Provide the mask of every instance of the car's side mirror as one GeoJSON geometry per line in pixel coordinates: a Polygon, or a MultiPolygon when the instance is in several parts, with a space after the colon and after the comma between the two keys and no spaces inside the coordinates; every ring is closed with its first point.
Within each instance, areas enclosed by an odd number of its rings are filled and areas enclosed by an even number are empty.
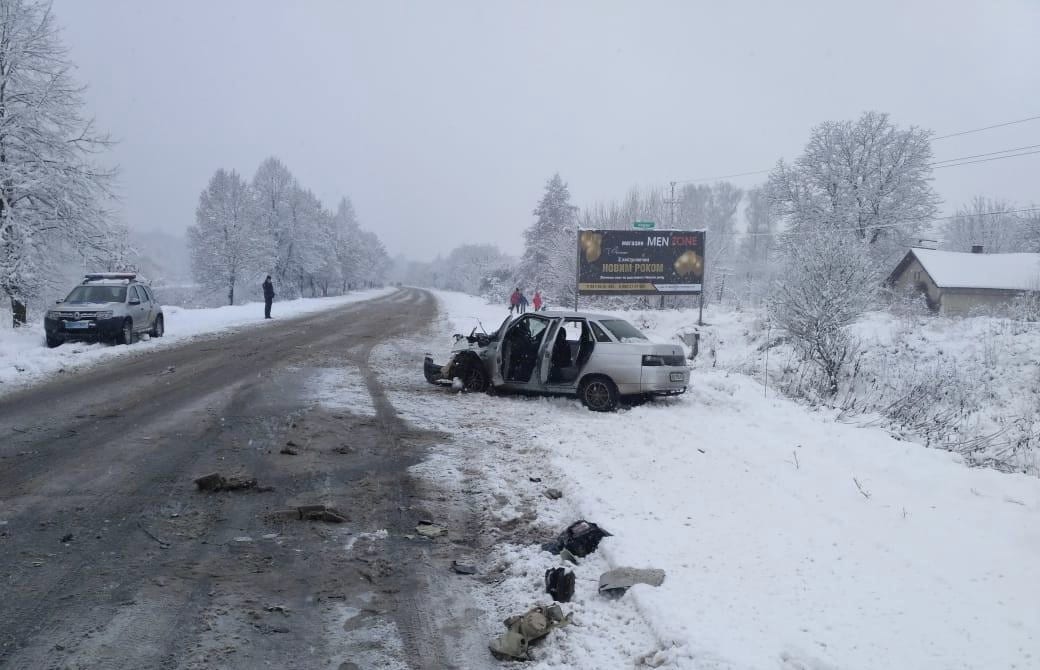
{"type": "Polygon", "coordinates": [[[141,304],[141,301],[137,299],[131,299],[128,304],[133,305],[137,305],[141,304]]]}
{"type": "Polygon", "coordinates": [[[56,301],[55,299],[55,304],[61,304],[62,302],[62,300],[61,299],[57,299],[56,301]]]}

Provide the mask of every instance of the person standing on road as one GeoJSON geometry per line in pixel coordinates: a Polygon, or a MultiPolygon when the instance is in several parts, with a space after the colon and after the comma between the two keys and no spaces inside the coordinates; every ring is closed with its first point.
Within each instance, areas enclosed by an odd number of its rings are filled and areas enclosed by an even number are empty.
{"type": "Polygon", "coordinates": [[[265,319],[271,319],[271,310],[273,301],[275,294],[271,276],[267,275],[265,280],[262,285],[265,304],[265,319]]]}
{"type": "Polygon", "coordinates": [[[521,296],[520,289],[517,287],[511,295],[509,301],[510,305],[509,310],[511,315],[515,311],[519,312],[520,304],[520,300],[521,296]]]}
{"type": "Polygon", "coordinates": [[[524,314],[527,310],[527,307],[529,303],[528,299],[521,290],[519,298],[519,312],[524,314]]]}
{"type": "Polygon", "coordinates": [[[542,308],[543,302],[540,292],[540,290],[536,290],[532,300],[532,304],[535,312],[539,312],[542,308]]]}

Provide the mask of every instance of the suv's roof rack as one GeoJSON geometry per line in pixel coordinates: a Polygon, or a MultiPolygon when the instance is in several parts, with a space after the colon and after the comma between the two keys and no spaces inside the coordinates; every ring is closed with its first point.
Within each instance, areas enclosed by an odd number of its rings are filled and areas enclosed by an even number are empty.
{"type": "Polygon", "coordinates": [[[85,274],[85,279],[88,280],[116,279],[130,280],[134,280],[137,275],[136,273],[120,272],[100,272],[98,273],[89,273],[85,274]]]}

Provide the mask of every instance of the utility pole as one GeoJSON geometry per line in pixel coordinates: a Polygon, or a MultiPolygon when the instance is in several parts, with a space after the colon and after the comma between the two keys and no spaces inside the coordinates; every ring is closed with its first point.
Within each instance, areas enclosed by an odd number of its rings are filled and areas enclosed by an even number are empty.
{"type": "MultiPolygon", "coordinates": [[[[676,209],[675,208],[678,201],[676,200],[675,193],[676,181],[670,181],[670,198],[665,201],[670,207],[670,220],[669,227],[671,230],[675,230],[676,209]]],[[[660,309],[664,308],[665,299],[664,295],[661,295],[660,302],[660,309]]]]}

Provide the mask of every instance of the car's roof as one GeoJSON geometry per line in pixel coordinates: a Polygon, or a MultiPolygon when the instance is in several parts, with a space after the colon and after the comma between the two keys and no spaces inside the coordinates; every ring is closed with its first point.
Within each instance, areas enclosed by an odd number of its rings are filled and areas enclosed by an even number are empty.
{"type": "Polygon", "coordinates": [[[92,279],[88,280],[84,280],[80,285],[87,286],[127,286],[131,284],[135,284],[140,283],[134,280],[118,279],[92,279]]]}
{"type": "Polygon", "coordinates": [[[537,312],[537,314],[544,315],[553,318],[583,318],[597,320],[605,320],[618,319],[619,317],[612,315],[601,314],[578,311],[570,311],[551,310],[547,311],[537,312]]]}

